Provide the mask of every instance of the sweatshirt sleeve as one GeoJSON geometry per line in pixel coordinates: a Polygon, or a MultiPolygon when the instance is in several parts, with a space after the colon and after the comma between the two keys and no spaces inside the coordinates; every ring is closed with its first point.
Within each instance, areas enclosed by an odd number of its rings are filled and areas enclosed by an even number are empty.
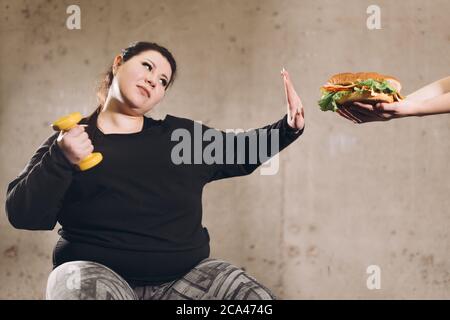
{"type": "Polygon", "coordinates": [[[75,168],[64,155],[57,143],[57,138],[60,133],[56,133],[42,143],[29,162],[18,176],[8,184],[5,208],[7,216],[11,224],[17,229],[38,230],[52,230],[55,226],[57,222],[57,217],[65,192],[70,186],[75,168]]]}
{"type": "Polygon", "coordinates": [[[249,130],[245,132],[234,133],[219,131],[222,135],[223,147],[223,162],[209,165],[210,175],[209,182],[226,178],[240,176],[248,175],[257,169],[260,165],[280,152],[302,135],[304,128],[297,130],[289,126],[287,122],[287,113],[282,119],[274,123],[258,129],[249,130]],[[260,151],[267,158],[263,159],[260,156],[260,151]],[[260,150],[262,144],[266,146],[265,150],[260,150]],[[273,142],[278,140],[278,149],[273,142]]]}

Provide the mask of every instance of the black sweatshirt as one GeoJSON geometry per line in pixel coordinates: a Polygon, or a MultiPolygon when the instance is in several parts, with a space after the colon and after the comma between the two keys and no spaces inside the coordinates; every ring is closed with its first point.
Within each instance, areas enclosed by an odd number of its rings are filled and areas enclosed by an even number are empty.
{"type": "MultiPolygon", "coordinates": [[[[54,249],[53,260],[54,267],[68,261],[79,260],[97,261],[109,267],[134,284],[159,284],[181,277],[200,261],[209,256],[209,231],[202,226],[202,190],[206,183],[224,178],[249,175],[261,164],[260,158],[252,164],[249,157],[249,138],[245,144],[245,163],[238,164],[237,139],[242,133],[226,133],[216,129],[211,129],[223,137],[223,160],[230,151],[224,142],[231,136],[234,140],[233,163],[194,163],[194,146],[191,151],[191,163],[174,164],[171,157],[175,146],[180,146],[181,138],[171,138],[173,130],[182,128],[191,134],[192,142],[197,138],[199,123],[189,119],[168,115],[161,121],[144,116],[144,124],[140,132],[125,134],[105,134],[97,128],[97,113],[89,117],[83,118],[79,124],[88,124],[87,131],[97,153],[102,152],[103,161],[87,171],[81,171],[67,160],[57,143],[58,132],[50,136],[38,149],[19,176],[9,183],[7,190],[6,212],[10,222],[15,228],[31,230],[52,230],[58,221],[62,227],[58,232],[61,237],[54,249]]],[[[271,129],[279,129],[279,152],[303,134],[303,129],[297,132],[287,124],[287,114],[281,120],[262,128],[268,130],[266,137],[257,129],[249,131],[261,139],[271,140],[271,129]]],[[[204,150],[214,139],[207,140],[200,137],[201,146],[204,150]]],[[[201,134],[211,128],[201,123],[201,134]]]]}

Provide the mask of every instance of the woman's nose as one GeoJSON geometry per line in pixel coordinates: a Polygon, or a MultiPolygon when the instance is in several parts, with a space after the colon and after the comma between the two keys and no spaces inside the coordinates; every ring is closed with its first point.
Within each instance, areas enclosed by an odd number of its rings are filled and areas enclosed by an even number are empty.
{"type": "Polygon", "coordinates": [[[155,87],[155,83],[156,83],[154,79],[150,77],[149,76],[146,80],[147,83],[149,83],[151,87],[155,87]]]}
{"type": "Polygon", "coordinates": [[[147,76],[146,81],[147,82],[153,87],[155,87],[156,83],[156,78],[155,80],[156,75],[153,73],[151,73],[147,76]]]}

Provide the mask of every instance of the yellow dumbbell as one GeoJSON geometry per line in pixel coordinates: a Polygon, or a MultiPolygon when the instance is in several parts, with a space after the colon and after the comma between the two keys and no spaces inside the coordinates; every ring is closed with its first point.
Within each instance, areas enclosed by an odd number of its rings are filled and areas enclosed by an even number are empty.
{"type": "MultiPolygon", "coordinates": [[[[67,131],[75,127],[82,118],[81,113],[75,112],[68,115],[64,116],[60,118],[56,121],[51,124],[52,128],[56,131],[67,131]]],[[[101,153],[97,152],[93,152],[86,157],[77,164],[81,171],[87,170],[93,167],[102,161],[103,157],[101,153]]]]}

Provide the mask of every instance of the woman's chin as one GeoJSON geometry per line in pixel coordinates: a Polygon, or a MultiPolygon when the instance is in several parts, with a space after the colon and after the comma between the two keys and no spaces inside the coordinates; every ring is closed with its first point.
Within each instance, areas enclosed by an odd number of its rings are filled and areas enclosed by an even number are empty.
{"type": "Polygon", "coordinates": [[[148,103],[148,98],[146,98],[142,96],[138,97],[132,97],[129,99],[125,99],[127,109],[145,109],[146,103],[148,103]]]}
{"type": "Polygon", "coordinates": [[[145,113],[152,109],[153,109],[154,106],[150,104],[149,98],[142,95],[132,95],[130,96],[124,96],[125,111],[129,111],[132,110],[141,114],[145,113]]]}

